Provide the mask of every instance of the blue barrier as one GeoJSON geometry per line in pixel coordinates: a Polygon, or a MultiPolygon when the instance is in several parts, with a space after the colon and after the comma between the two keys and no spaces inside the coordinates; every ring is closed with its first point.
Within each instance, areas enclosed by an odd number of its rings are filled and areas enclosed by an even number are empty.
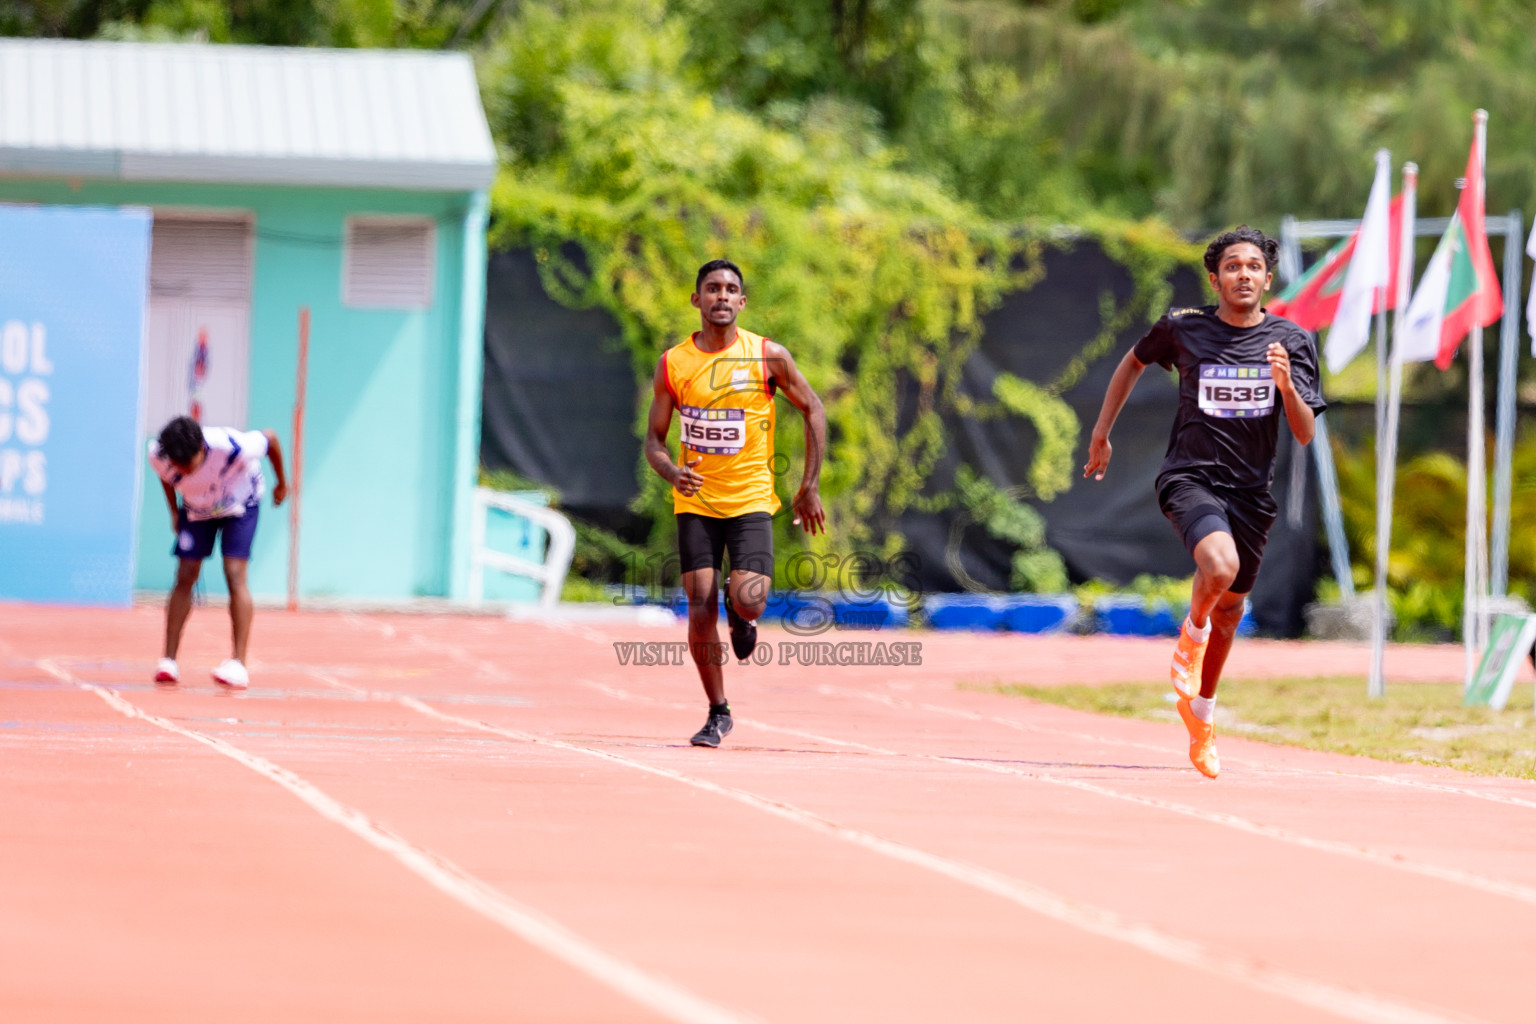
{"type": "MultiPolygon", "coordinates": [[[[1079,626],[1080,600],[1071,594],[932,594],[922,599],[923,617],[930,628],[944,630],[1004,631],[1037,634],[1060,632],[1079,626]]],[[[833,630],[874,630],[907,626],[911,620],[908,604],[881,595],[864,601],[831,594],[776,591],[771,594],[760,622],[781,625],[793,634],[812,635],[833,630]]],[[[1094,599],[1087,631],[1126,636],[1176,636],[1188,606],[1135,595],[1105,595],[1094,599]]],[[[634,604],[655,604],[668,607],[679,617],[687,615],[687,601],[679,588],[658,596],[615,589],[615,601],[634,604]]],[[[1253,636],[1256,626],[1247,604],[1237,632],[1241,636],[1253,636]]],[[[724,615],[722,594],[719,614],[724,615]]]]}
{"type": "MultiPolygon", "coordinates": [[[[1093,606],[1096,631],[1114,635],[1143,636],[1176,636],[1188,609],[1186,602],[1174,605],[1163,599],[1148,599],[1135,595],[1108,595],[1095,599],[1093,606]]],[[[1237,636],[1252,636],[1257,630],[1251,611],[1251,603],[1245,600],[1243,616],[1238,627],[1237,636]]]]}
{"type": "Polygon", "coordinates": [[[1077,616],[1078,600],[1070,595],[1017,594],[1013,595],[935,594],[925,599],[924,608],[930,627],[937,629],[1001,630],[1030,633],[1045,633],[1061,631],[1071,626],[1077,616]]]}
{"type": "Polygon", "coordinates": [[[1136,595],[1109,595],[1094,599],[1093,607],[1097,631],[1115,635],[1142,636],[1176,636],[1185,610],[1172,608],[1166,600],[1158,599],[1151,601],[1136,595]]]}
{"type": "MultiPolygon", "coordinates": [[[[860,597],[813,592],[772,591],[759,622],[780,625],[790,632],[802,635],[813,635],[828,631],[874,630],[907,626],[910,619],[907,603],[882,594],[860,597]]],[[[677,587],[659,595],[623,588],[614,588],[614,601],[626,604],[647,604],[666,607],[680,617],[687,616],[688,603],[682,590],[677,587]]],[[[718,600],[718,613],[724,617],[724,594],[722,588],[718,600]]]]}
{"type": "Polygon", "coordinates": [[[1000,595],[954,594],[934,594],[927,597],[923,604],[929,625],[936,629],[995,630],[1002,628],[1005,610],[1004,598],[1000,595]]]}
{"type": "Polygon", "coordinates": [[[1059,594],[1055,595],[1016,595],[1008,599],[1003,617],[1003,626],[1011,631],[1029,633],[1053,633],[1068,629],[1075,623],[1080,607],[1079,601],[1073,595],[1059,594]]]}

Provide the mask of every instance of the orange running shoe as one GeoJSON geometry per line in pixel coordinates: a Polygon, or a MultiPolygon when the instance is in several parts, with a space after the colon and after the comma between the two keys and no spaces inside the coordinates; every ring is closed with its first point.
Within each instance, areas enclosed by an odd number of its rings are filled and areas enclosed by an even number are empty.
{"type": "Polygon", "coordinates": [[[1188,633],[1189,622],[1188,617],[1181,626],[1177,645],[1170,667],[1170,677],[1175,690],[1181,698],[1188,699],[1198,695],[1203,667],[1203,659],[1209,643],[1209,632],[1206,641],[1196,642],[1188,633]]]}
{"type": "Polygon", "coordinates": [[[1215,729],[1213,723],[1207,723],[1198,718],[1193,711],[1189,698],[1181,696],[1177,702],[1177,709],[1188,731],[1190,738],[1189,756],[1192,763],[1203,775],[1213,779],[1219,775],[1220,769],[1219,757],[1215,743],[1215,729]]]}

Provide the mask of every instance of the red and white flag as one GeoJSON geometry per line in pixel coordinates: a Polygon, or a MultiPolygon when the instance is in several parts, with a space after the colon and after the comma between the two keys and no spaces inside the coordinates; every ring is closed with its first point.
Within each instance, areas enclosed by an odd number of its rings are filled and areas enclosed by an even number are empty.
{"type": "MultiPolygon", "coordinates": [[[[1358,226],[1354,233],[1342,239],[1265,307],[1268,312],[1288,319],[1305,329],[1314,332],[1332,323],[1342,295],[1346,273],[1360,235],[1358,226]]],[[[1402,235],[1403,197],[1400,193],[1392,199],[1389,209],[1389,265],[1398,267],[1402,235]]],[[[1373,303],[1373,313],[1398,308],[1398,280],[1394,272],[1386,290],[1384,303],[1373,303]]]]}
{"type": "Polygon", "coordinates": [[[1455,214],[1435,250],[1409,306],[1398,343],[1403,361],[1433,361],[1441,370],[1448,368],[1462,339],[1475,326],[1489,326],[1503,315],[1503,297],[1485,232],[1484,158],[1475,139],[1468,160],[1464,187],[1455,214]]]}
{"type": "Polygon", "coordinates": [[[1339,373],[1369,343],[1372,314],[1378,304],[1378,290],[1388,290],[1394,277],[1389,257],[1390,156],[1385,149],[1376,154],[1376,174],[1345,279],[1337,310],[1325,346],[1325,354],[1329,371],[1339,373]]]}

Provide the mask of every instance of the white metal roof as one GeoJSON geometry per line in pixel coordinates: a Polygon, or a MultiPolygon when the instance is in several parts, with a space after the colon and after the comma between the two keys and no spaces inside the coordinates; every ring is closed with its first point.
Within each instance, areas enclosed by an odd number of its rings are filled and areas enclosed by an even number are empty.
{"type": "Polygon", "coordinates": [[[497,160],[470,60],[465,54],[404,50],[328,50],[215,45],[0,39],[0,174],[53,175],[124,180],[381,187],[427,190],[473,190],[488,186],[497,160]]]}

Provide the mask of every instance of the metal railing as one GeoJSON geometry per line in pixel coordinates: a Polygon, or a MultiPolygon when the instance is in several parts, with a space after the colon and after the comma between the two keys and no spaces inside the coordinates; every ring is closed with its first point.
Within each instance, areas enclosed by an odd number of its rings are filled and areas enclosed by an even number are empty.
{"type": "Polygon", "coordinates": [[[569,520],[559,512],[506,493],[478,486],[473,497],[470,574],[468,584],[468,602],[474,606],[484,603],[484,574],[487,569],[530,578],[542,584],[540,604],[549,608],[557,603],[574,554],[575,530],[569,520]],[[546,532],[548,540],[543,562],[537,562],[486,547],[487,521],[492,508],[523,518],[546,532]]]}

